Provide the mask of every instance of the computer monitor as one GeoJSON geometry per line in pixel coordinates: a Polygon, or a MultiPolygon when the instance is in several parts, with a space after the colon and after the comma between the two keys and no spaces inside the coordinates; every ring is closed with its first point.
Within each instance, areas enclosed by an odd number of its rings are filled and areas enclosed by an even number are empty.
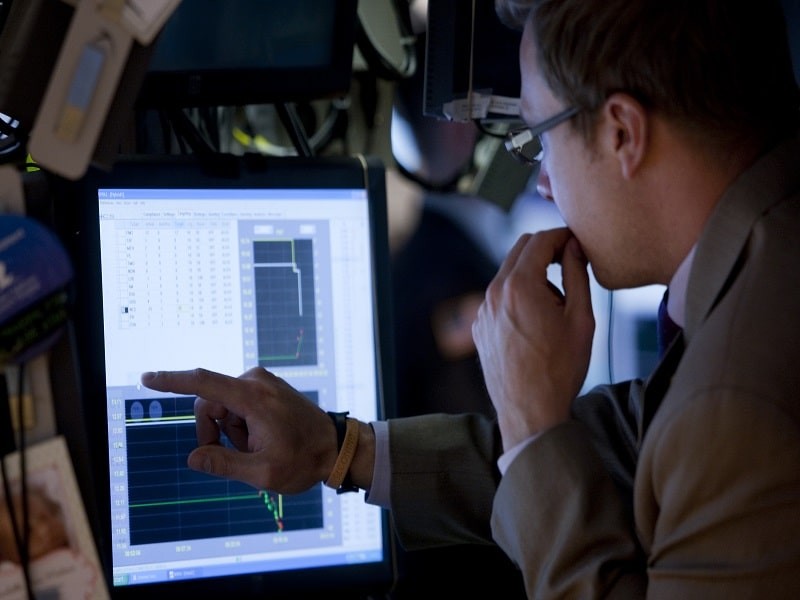
{"type": "Polygon", "coordinates": [[[142,84],[137,103],[142,108],[222,106],[306,101],[347,94],[351,83],[357,0],[210,0],[192,0],[181,3],[166,23],[155,44],[148,71],[142,84]]]}
{"type": "Polygon", "coordinates": [[[520,92],[519,51],[521,32],[510,29],[499,20],[492,0],[476,0],[470,3],[459,0],[428,0],[425,70],[424,115],[436,118],[459,121],[479,120],[484,121],[518,121],[520,92]]]}
{"type": "Polygon", "coordinates": [[[314,159],[217,156],[210,160],[175,156],[121,159],[110,172],[93,169],[58,199],[80,215],[67,237],[76,261],[76,335],[82,374],[84,407],[97,489],[101,548],[113,597],[142,597],[149,592],[204,598],[215,592],[232,596],[297,597],[306,591],[387,590],[393,578],[388,512],[365,502],[363,492],[341,494],[320,484],[298,495],[283,495],[189,470],[186,456],[196,445],[192,397],[152,391],[139,385],[142,371],[202,367],[234,376],[259,365],[283,378],[327,411],[347,411],[365,422],[386,416],[393,389],[391,355],[386,208],[384,169],[376,160],[357,157],[314,159]]]}

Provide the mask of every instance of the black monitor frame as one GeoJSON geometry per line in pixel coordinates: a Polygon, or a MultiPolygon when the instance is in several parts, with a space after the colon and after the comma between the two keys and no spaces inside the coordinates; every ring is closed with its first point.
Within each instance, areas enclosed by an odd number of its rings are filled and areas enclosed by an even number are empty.
{"type": "MultiPolygon", "coordinates": [[[[155,44],[155,51],[141,87],[136,104],[138,108],[149,109],[231,106],[309,101],[346,95],[350,89],[357,14],[357,0],[324,0],[326,8],[333,6],[332,41],[326,64],[311,64],[282,68],[269,63],[269,57],[264,57],[264,65],[256,67],[234,64],[212,67],[194,63],[190,50],[182,60],[187,61],[184,68],[161,69],[158,60],[158,44],[171,35],[175,17],[193,10],[192,2],[181,3],[166,24],[155,44]]],[[[222,11],[239,11],[241,18],[246,18],[247,5],[265,0],[238,0],[222,2],[214,0],[211,11],[219,11],[219,15],[200,14],[206,22],[221,23],[222,11]]],[[[220,29],[217,34],[231,39],[232,44],[237,38],[237,32],[220,29]]],[[[278,2],[287,10],[294,3],[278,2]]]]}
{"type": "Polygon", "coordinates": [[[102,293],[98,219],[97,189],[106,186],[142,186],[143,176],[148,186],[187,188],[194,186],[229,188],[276,187],[366,187],[371,198],[370,219],[374,226],[372,239],[377,357],[378,392],[383,404],[378,416],[383,418],[394,413],[393,341],[391,337],[391,319],[388,240],[384,169],[377,159],[360,157],[302,158],[216,155],[212,159],[183,156],[122,158],[111,172],[93,168],[77,183],[58,180],[53,183],[58,230],[75,263],[75,303],[72,327],[74,351],[77,356],[82,415],[85,423],[87,455],[73,457],[74,462],[89,462],[92,482],[82,488],[88,506],[96,506],[97,513],[93,519],[99,553],[113,598],[137,598],[149,593],[199,597],[223,594],[239,597],[302,598],[319,596],[357,598],[387,591],[393,583],[394,573],[391,532],[386,511],[381,511],[381,528],[385,555],[381,561],[328,567],[256,573],[181,581],[113,587],[111,558],[113,537],[109,504],[109,429],[107,420],[102,293]]]}

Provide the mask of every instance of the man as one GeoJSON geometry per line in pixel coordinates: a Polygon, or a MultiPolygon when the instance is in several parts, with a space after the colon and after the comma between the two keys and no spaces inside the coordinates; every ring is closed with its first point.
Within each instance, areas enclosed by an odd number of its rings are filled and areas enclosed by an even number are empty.
{"type": "MultiPolygon", "coordinates": [[[[800,598],[800,343],[800,183],[797,90],[777,3],[734,0],[498,0],[498,11],[508,22],[525,28],[520,50],[523,118],[540,137],[544,153],[538,177],[539,192],[555,201],[568,227],[521,237],[488,289],[473,330],[489,392],[498,415],[497,424],[467,415],[435,415],[359,425],[359,445],[349,473],[354,483],[369,491],[368,500],[390,506],[400,539],[410,548],[440,543],[495,540],[523,571],[528,597],[800,598]],[[599,388],[575,400],[587,370],[593,327],[586,261],[601,284],[612,289],[659,283],[669,285],[668,313],[682,329],[649,379],[599,388]],[[563,293],[546,281],[546,267],[554,261],[562,265],[563,293]]],[[[274,375],[254,369],[237,379],[206,372],[145,374],[142,381],[153,388],[203,396],[197,405],[199,447],[189,457],[190,466],[284,492],[297,491],[327,478],[336,460],[336,436],[329,418],[274,375]],[[235,453],[215,446],[221,426],[245,452],[235,453]]]]}

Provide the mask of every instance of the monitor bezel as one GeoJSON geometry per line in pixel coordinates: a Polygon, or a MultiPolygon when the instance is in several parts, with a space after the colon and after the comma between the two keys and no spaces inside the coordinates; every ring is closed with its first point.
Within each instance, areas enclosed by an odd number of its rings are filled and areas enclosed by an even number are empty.
{"type": "Polygon", "coordinates": [[[385,171],[379,160],[371,157],[339,157],[319,158],[216,155],[212,157],[171,156],[131,156],[120,159],[111,171],[91,168],[83,179],[73,182],[55,181],[55,221],[60,224],[59,231],[75,265],[72,341],[77,366],[88,456],[72,458],[86,461],[92,479],[81,486],[86,505],[95,507],[96,511],[90,518],[109,590],[113,598],[137,598],[146,593],[187,594],[203,597],[216,593],[245,595],[270,593],[270,597],[301,598],[324,592],[326,596],[385,593],[394,582],[393,540],[388,513],[381,511],[381,535],[385,552],[382,560],[377,562],[248,574],[127,586],[113,587],[111,545],[111,512],[108,500],[109,487],[108,435],[106,402],[91,399],[106,399],[102,292],[98,216],[97,189],[112,187],[190,188],[198,186],[212,188],[250,188],[258,186],[284,188],[334,187],[366,189],[369,197],[369,215],[372,226],[373,292],[375,300],[376,370],[380,402],[378,419],[392,414],[394,403],[393,346],[391,330],[390,281],[385,171]]]}
{"type": "MultiPolygon", "coordinates": [[[[357,13],[357,0],[334,0],[333,40],[328,64],[278,68],[266,65],[262,68],[237,68],[234,64],[229,68],[194,68],[182,70],[158,70],[152,63],[144,77],[136,102],[137,109],[152,109],[211,107],[312,101],[347,95],[351,82],[357,13]]],[[[231,10],[227,3],[219,3],[220,10],[231,10]]]]}

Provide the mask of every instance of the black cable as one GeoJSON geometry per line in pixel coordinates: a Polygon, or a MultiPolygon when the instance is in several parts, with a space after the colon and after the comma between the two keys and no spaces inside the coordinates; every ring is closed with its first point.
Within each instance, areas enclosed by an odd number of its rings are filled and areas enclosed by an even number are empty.
{"type": "Polygon", "coordinates": [[[361,114],[364,121],[366,132],[366,139],[365,146],[367,154],[371,153],[375,136],[377,111],[379,103],[379,98],[378,81],[376,76],[372,71],[362,74],[357,77],[358,84],[358,92],[359,104],[361,108],[361,114]]]}
{"type": "MultiPolygon", "coordinates": [[[[7,453],[0,454],[0,469],[5,501],[25,583],[28,600],[35,600],[30,572],[29,549],[29,538],[30,526],[28,508],[28,501],[24,439],[23,401],[24,387],[24,366],[20,365],[17,391],[18,401],[19,444],[21,500],[23,512],[21,525],[18,520],[14,504],[6,462],[7,453]]],[[[4,376],[0,376],[2,387],[0,391],[0,407],[3,411],[3,417],[11,431],[11,438],[13,442],[13,426],[8,395],[8,390],[4,376]]]]}
{"type": "Polygon", "coordinates": [[[172,128],[170,125],[168,117],[164,110],[159,110],[158,114],[165,154],[172,154],[172,128]]]}
{"type": "Polygon", "coordinates": [[[392,3],[394,6],[396,14],[398,18],[398,22],[401,35],[405,38],[413,37],[413,29],[411,15],[411,8],[412,0],[393,0],[392,3]]]}
{"type": "Polygon", "coordinates": [[[171,133],[174,133],[176,142],[178,147],[179,153],[183,155],[189,154],[189,147],[188,147],[185,139],[171,128],[171,133]]]}
{"type": "Polygon", "coordinates": [[[614,314],[613,303],[613,290],[608,290],[608,315],[607,338],[607,359],[609,379],[609,383],[614,383],[613,354],[613,318],[614,314]]]}
{"type": "Polygon", "coordinates": [[[343,137],[346,130],[346,104],[342,101],[334,99],[331,103],[323,121],[316,130],[309,138],[309,142],[313,150],[317,154],[328,146],[337,135],[343,137]]]}
{"type": "Polygon", "coordinates": [[[0,457],[4,457],[9,454],[15,451],[16,447],[15,437],[9,399],[7,381],[3,370],[0,370],[0,457]]]}
{"type": "Polygon", "coordinates": [[[438,184],[430,181],[406,169],[400,162],[395,159],[394,164],[395,169],[403,176],[407,179],[418,185],[425,190],[432,193],[443,194],[456,193],[458,190],[458,184],[461,179],[470,169],[466,168],[456,173],[451,179],[438,184]]]}
{"type": "Polygon", "coordinates": [[[202,136],[193,122],[188,117],[183,109],[167,109],[167,115],[176,133],[179,143],[184,140],[195,154],[206,156],[216,153],[214,149],[202,136]]]}
{"type": "Polygon", "coordinates": [[[295,104],[286,102],[288,103],[277,103],[275,106],[280,119],[291,139],[299,155],[306,157],[314,157],[314,151],[311,146],[302,124],[297,114],[295,104]]]}
{"type": "Polygon", "coordinates": [[[198,135],[204,140],[205,144],[211,151],[215,153],[219,151],[219,144],[218,135],[215,134],[216,125],[215,124],[216,119],[211,112],[213,107],[197,107],[187,112],[183,111],[187,119],[193,126],[198,135]]]}
{"type": "Polygon", "coordinates": [[[199,117],[203,125],[203,130],[211,145],[215,150],[219,151],[220,147],[220,138],[219,119],[216,107],[201,107],[199,110],[199,117]]]}
{"type": "Polygon", "coordinates": [[[22,500],[23,517],[22,532],[22,547],[19,552],[21,561],[27,571],[29,563],[29,554],[30,528],[28,495],[25,434],[24,401],[24,363],[21,363],[18,368],[17,401],[17,411],[20,466],[20,476],[22,500]]]}
{"type": "MultiPolygon", "coordinates": [[[[347,134],[350,122],[350,117],[349,110],[351,105],[349,96],[333,100],[329,116],[323,122],[320,131],[327,132],[322,135],[320,145],[314,146],[318,150],[324,150],[328,144],[335,140],[339,140],[342,145],[342,152],[346,155],[350,154],[349,146],[349,142],[347,134]]],[[[314,139],[317,134],[312,137],[312,145],[314,139]]]]}

